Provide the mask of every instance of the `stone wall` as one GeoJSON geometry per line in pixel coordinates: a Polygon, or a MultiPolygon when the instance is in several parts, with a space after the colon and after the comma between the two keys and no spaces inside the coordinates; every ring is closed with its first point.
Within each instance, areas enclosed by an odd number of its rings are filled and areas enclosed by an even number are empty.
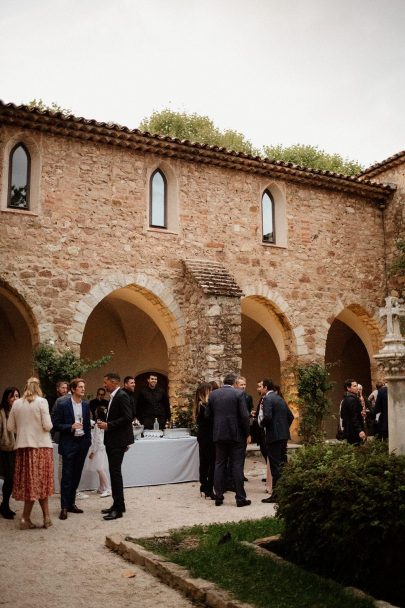
{"type": "MultiPolygon", "coordinates": [[[[289,181],[286,176],[274,179],[244,171],[161,157],[156,154],[137,152],[111,145],[93,143],[27,130],[4,127],[0,129],[0,153],[11,137],[18,137],[39,151],[41,162],[38,214],[6,210],[1,212],[1,279],[24,298],[37,321],[40,340],[53,339],[59,347],[79,348],[84,326],[80,315],[98,301],[85,299],[97,289],[104,295],[126,285],[109,279],[118,273],[136,286],[139,275],[147,278],[145,299],[157,297],[150,309],[167,316],[162,323],[170,335],[168,371],[172,394],[186,394],[185,383],[212,376],[218,376],[241,363],[239,298],[205,295],[184,278],[182,259],[204,259],[219,263],[229,271],[242,291],[257,286],[257,296],[270,291],[274,300],[286,302],[285,310],[276,312],[291,335],[289,362],[283,362],[289,387],[293,391],[290,368],[295,357],[301,361],[323,360],[328,329],[336,316],[347,307],[357,304],[371,319],[385,293],[382,214],[375,204],[359,195],[289,181]],[[149,176],[158,166],[164,171],[177,198],[177,219],[172,230],[150,229],[148,225],[149,176]],[[285,209],[285,247],[266,245],[261,242],[261,195],[266,188],[276,192],[285,209]]],[[[2,173],[0,183],[6,183],[2,173]]]]}

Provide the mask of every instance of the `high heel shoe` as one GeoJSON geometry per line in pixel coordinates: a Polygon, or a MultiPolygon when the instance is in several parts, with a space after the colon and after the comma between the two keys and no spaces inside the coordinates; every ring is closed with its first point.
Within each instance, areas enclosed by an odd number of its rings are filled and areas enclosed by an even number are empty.
{"type": "Polygon", "coordinates": [[[38,527],[34,524],[32,522],[30,519],[26,519],[22,518],[19,525],[20,530],[30,529],[34,529],[38,527]]]}
{"type": "Polygon", "coordinates": [[[43,528],[47,529],[48,528],[52,526],[53,524],[52,520],[48,517],[47,517],[45,518],[44,519],[43,528]]]}

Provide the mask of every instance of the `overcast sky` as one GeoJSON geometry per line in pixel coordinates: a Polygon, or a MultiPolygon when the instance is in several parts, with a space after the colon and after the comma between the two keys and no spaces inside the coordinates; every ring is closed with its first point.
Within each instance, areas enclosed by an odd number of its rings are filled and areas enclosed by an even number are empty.
{"type": "Polygon", "coordinates": [[[135,128],[146,115],[163,108],[209,115],[218,127],[239,130],[256,145],[306,143],[357,160],[367,166],[405,149],[405,0],[0,0],[0,99],[18,104],[39,98],[49,105],[53,100],[76,115],[135,128]]]}

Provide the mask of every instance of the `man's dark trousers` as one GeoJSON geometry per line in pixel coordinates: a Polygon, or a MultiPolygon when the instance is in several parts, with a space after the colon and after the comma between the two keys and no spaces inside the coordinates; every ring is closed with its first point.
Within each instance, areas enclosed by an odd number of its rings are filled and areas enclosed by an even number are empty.
{"type": "Polygon", "coordinates": [[[280,440],[266,444],[267,450],[267,454],[269,461],[272,478],[273,491],[281,474],[283,464],[287,461],[287,440],[280,440]]]}
{"type": "Polygon", "coordinates": [[[123,484],[122,470],[121,469],[124,456],[126,449],[125,447],[114,447],[106,446],[106,451],[109,465],[109,469],[111,481],[111,487],[113,499],[113,504],[112,509],[121,513],[125,512],[125,508],[123,484]]]}
{"type": "Polygon", "coordinates": [[[235,487],[235,493],[236,503],[246,500],[246,493],[244,489],[244,472],[243,474],[246,447],[246,443],[231,441],[215,441],[216,451],[216,460],[214,478],[214,488],[216,496],[219,500],[223,500],[223,496],[225,488],[226,478],[226,467],[229,458],[230,466],[230,470],[235,487]]]}
{"type": "Polygon", "coordinates": [[[61,508],[69,508],[75,504],[76,492],[79,485],[82,472],[89,448],[89,444],[85,437],[83,436],[74,438],[74,442],[69,445],[69,448],[64,451],[62,459],[61,497],[61,508]]]}

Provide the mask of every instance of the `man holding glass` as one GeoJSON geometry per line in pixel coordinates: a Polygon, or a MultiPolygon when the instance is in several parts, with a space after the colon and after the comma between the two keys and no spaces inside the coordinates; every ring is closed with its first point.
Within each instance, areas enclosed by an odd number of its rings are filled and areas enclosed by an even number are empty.
{"type": "Polygon", "coordinates": [[[61,511],[58,519],[65,520],[68,513],[84,513],[76,505],[76,492],[79,485],[83,468],[91,442],[90,409],[88,400],[84,400],[85,388],[84,379],[76,378],[70,382],[71,395],[57,403],[52,415],[53,429],[60,432],[59,447],[59,453],[62,457],[61,500],[61,511]]]}

